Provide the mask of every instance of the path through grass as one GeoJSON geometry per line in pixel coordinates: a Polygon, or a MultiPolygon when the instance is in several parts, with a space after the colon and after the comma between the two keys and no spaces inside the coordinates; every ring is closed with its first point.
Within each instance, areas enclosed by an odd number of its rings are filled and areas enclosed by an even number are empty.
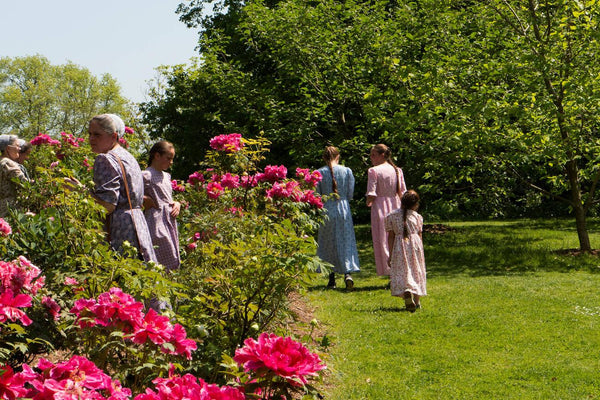
{"type": "MultiPolygon", "coordinates": [[[[577,237],[570,221],[524,221],[449,223],[453,230],[442,235],[424,235],[428,280],[428,296],[423,299],[423,310],[413,314],[404,311],[402,299],[390,297],[387,279],[375,276],[368,226],[357,226],[362,272],[355,277],[356,291],[347,294],[343,289],[327,290],[325,277],[317,276],[307,298],[333,342],[327,351],[330,370],[325,398],[339,400],[368,399],[599,399],[600,393],[600,258],[588,256],[573,257],[556,255],[553,250],[577,247],[577,237]]],[[[594,220],[591,224],[592,244],[600,248],[600,223],[594,220]]],[[[344,287],[340,277],[337,285],[344,287]]]]}

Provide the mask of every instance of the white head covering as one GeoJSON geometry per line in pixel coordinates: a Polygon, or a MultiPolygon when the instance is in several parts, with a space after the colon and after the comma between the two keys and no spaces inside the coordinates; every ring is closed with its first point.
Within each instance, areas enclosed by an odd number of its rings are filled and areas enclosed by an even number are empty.
{"type": "Polygon", "coordinates": [[[119,138],[123,137],[125,133],[125,125],[123,121],[120,117],[115,114],[106,114],[112,118],[115,127],[115,131],[117,132],[119,138]]]}
{"type": "Polygon", "coordinates": [[[16,135],[9,135],[4,134],[0,135],[0,152],[4,152],[5,151],[7,146],[12,145],[16,140],[17,142],[18,138],[16,135]]]}

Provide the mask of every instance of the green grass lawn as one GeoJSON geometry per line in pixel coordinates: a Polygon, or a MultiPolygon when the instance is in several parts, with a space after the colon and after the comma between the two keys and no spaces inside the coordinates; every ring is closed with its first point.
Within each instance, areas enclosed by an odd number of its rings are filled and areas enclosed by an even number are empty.
{"type": "MultiPolygon", "coordinates": [[[[481,222],[447,223],[454,229],[443,234],[424,234],[425,254],[428,272],[428,296],[422,299],[423,310],[414,313],[404,311],[403,300],[390,295],[387,278],[375,276],[369,226],[356,226],[362,272],[355,275],[356,290],[348,294],[343,288],[327,290],[325,276],[316,276],[308,294],[308,300],[331,342],[325,354],[329,370],[323,391],[327,399],[599,399],[600,394],[600,258],[586,255],[577,257],[561,255],[553,251],[579,247],[571,220],[521,220],[505,222],[481,222]]],[[[600,248],[600,220],[590,222],[592,245],[600,248]]],[[[339,276],[338,287],[345,286],[339,276]]]]}

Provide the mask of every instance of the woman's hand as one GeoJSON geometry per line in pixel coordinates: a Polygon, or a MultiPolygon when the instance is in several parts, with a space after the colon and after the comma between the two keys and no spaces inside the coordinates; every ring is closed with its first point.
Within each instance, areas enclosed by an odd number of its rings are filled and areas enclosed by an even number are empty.
{"type": "Polygon", "coordinates": [[[147,210],[147,209],[154,208],[158,208],[156,204],[156,203],[152,197],[145,195],[144,194],[143,201],[143,208],[147,210]]]}
{"type": "Polygon", "coordinates": [[[85,187],[83,185],[78,179],[65,177],[64,180],[64,188],[70,191],[85,187]]]}
{"type": "Polygon", "coordinates": [[[170,215],[175,218],[179,215],[180,211],[181,205],[179,202],[176,202],[172,203],[172,211],[171,209],[170,215]]]}
{"type": "Polygon", "coordinates": [[[367,196],[366,203],[367,207],[371,207],[376,198],[376,196],[367,196]]]}

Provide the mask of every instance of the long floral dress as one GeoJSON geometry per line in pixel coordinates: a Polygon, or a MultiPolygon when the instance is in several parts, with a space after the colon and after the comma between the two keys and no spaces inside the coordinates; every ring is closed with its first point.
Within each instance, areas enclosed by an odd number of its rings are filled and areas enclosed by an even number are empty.
{"type": "Polygon", "coordinates": [[[4,217],[8,215],[8,210],[16,206],[16,198],[17,194],[15,182],[11,181],[15,178],[26,180],[26,179],[18,163],[7,157],[2,157],[0,160],[0,217],[4,217]]]}
{"type": "MultiPolygon", "coordinates": [[[[323,260],[330,263],[334,266],[334,271],[340,274],[346,274],[360,271],[356,241],[349,201],[353,197],[355,181],[352,171],[346,167],[337,165],[332,168],[337,184],[339,199],[331,198],[326,201],[324,205],[327,217],[319,229],[317,255],[323,260]]],[[[333,185],[331,173],[328,167],[323,167],[318,170],[323,177],[316,187],[317,192],[322,195],[330,195],[333,191],[333,185]]]]}
{"type": "Polygon", "coordinates": [[[395,234],[391,262],[390,284],[392,296],[402,296],[407,291],[420,296],[427,296],[426,285],[426,271],[423,245],[421,237],[423,226],[423,217],[415,211],[411,210],[406,210],[406,215],[407,227],[409,235],[405,240],[404,235],[403,210],[399,209],[388,215],[385,220],[385,225],[386,231],[393,231],[395,234]]]}
{"type": "Polygon", "coordinates": [[[402,170],[398,167],[398,176],[400,180],[400,195],[397,192],[397,177],[395,168],[390,164],[386,162],[373,167],[368,170],[367,196],[374,196],[376,197],[371,207],[371,228],[374,253],[377,274],[382,276],[390,274],[387,262],[389,254],[387,239],[384,223],[385,216],[394,210],[400,208],[401,204],[400,197],[406,190],[406,187],[402,170]]]}
{"type": "Polygon", "coordinates": [[[122,245],[124,241],[130,242],[132,246],[136,247],[145,261],[157,261],[145,217],[141,208],[143,203],[144,185],[141,171],[136,159],[126,150],[119,146],[106,153],[101,153],[96,156],[94,164],[93,179],[95,184],[94,195],[100,199],[117,207],[110,216],[110,226],[111,246],[118,251],[122,251],[122,245]],[[132,209],[130,209],[121,169],[118,158],[122,161],[125,170],[128,183],[132,209]]]}
{"type": "Polygon", "coordinates": [[[179,239],[176,218],[170,215],[173,205],[171,178],[168,173],[150,167],[142,172],[144,183],[144,194],[150,197],[154,200],[156,207],[148,208],[144,212],[154,247],[158,262],[170,270],[179,268],[180,264],[179,239]]]}

